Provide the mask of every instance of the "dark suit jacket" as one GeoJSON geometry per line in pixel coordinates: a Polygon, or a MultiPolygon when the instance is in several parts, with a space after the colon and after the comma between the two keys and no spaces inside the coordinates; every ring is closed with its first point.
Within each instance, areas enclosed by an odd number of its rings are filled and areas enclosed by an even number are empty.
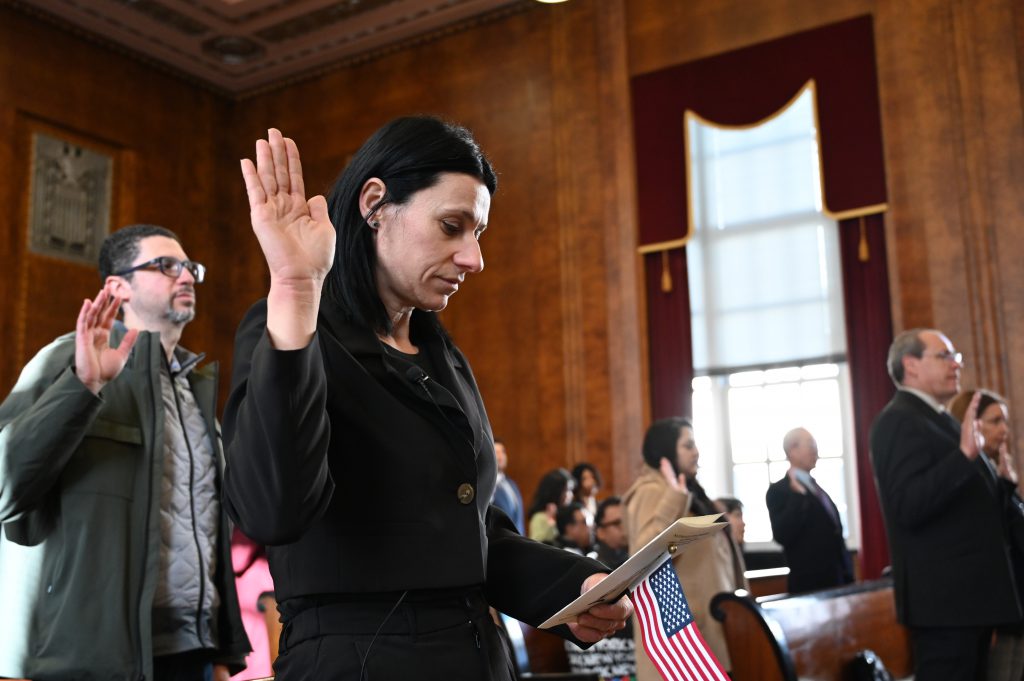
{"type": "Polygon", "coordinates": [[[840,586],[853,582],[852,566],[840,526],[834,522],[839,513],[829,497],[830,513],[813,493],[801,494],[790,489],[788,476],[769,486],[766,498],[774,538],[783,548],[789,570],[788,587],[789,593],[798,593],[840,586]]]}
{"type": "Polygon", "coordinates": [[[372,330],[351,325],[321,309],[316,336],[307,348],[294,351],[275,351],[266,336],[266,304],[263,300],[249,311],[237,332],[233,389],[225,411],[224,431],[226,447],[225,508],[246,535],[268,545],[268,558],[281,611],[289,614],[305,597],[483,586],[490,605],[534,626],[579,595],[585,577],[606,570],[598,563],[520,536],[508,516],[488,503],[495,485],[496,468],[491,431],[483,403],[467,361],[429,313],[413,312],[411,339],[432,359],[430,379],[420,380],[423,370],[385,352],[372,330]],[[459,489],[470,483],[475,489],[475,498],[460,497],[459,489]]]}
{"type": "Polygon", "coordinates": [[[959,426],[949,417],[941,415],[915,395],[899,390],[873,423],[871,434],[871,455],[889,541],[898,618],[903,624],[914,627],[939,626],[988,626],[1013,623],[1021,619],[1021,608],[1009,558],[1007,535],[1009,516],[998,484],[980,457],[970,462],[959,449],[959,426]]]}

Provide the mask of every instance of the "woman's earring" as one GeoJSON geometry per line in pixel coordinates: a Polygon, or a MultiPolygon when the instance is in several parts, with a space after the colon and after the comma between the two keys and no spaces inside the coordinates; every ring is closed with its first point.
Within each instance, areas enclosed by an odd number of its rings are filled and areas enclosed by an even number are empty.
{"type": "Polygon", "coordinates": [[[376,220],[369,222],[369,224],[370,228],[375,231],[379,230],[380,226],[380,222],[376,220]]]}

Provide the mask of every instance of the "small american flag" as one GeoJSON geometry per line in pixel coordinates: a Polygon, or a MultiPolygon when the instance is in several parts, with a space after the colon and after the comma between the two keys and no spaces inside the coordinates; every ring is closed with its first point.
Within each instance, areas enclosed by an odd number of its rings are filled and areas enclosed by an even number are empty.
{"type": "Polygon", "coordinates": [[[730,681],[728,676],[706,644],[697,627],[669,555],[665,553],[661,564],[646,578],[637,585],[633,592],[633,599],[645,649],[664,679],[668,681],[730,681]]]}

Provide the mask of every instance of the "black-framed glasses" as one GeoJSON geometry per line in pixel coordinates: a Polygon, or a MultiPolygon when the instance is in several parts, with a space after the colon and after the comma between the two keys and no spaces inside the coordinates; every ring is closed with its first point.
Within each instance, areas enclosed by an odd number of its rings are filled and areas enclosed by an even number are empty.
{"type": "Polygon", "coordinates": [[[206,267],[200,263],[189,260],[182,260],[169,256],[161,256],[113,274],[117,276],[123,276],[141,269],[158,269],[162,274],[177,279],[184,269],[189,271],[197,284],[203,283],[205,277],[206,267]]]}

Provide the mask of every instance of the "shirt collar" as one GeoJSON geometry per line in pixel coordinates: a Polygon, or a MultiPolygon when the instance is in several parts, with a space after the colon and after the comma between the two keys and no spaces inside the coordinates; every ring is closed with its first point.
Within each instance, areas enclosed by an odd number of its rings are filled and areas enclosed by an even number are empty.
{"type": "Polygon", "coordinates": [[[933,396],[918,389],[902,386],[898,389],[914,395],[926,403],[930,407],[938,413],[945,413],[947,410],[944,405],[938,402],[933,396]]]}

